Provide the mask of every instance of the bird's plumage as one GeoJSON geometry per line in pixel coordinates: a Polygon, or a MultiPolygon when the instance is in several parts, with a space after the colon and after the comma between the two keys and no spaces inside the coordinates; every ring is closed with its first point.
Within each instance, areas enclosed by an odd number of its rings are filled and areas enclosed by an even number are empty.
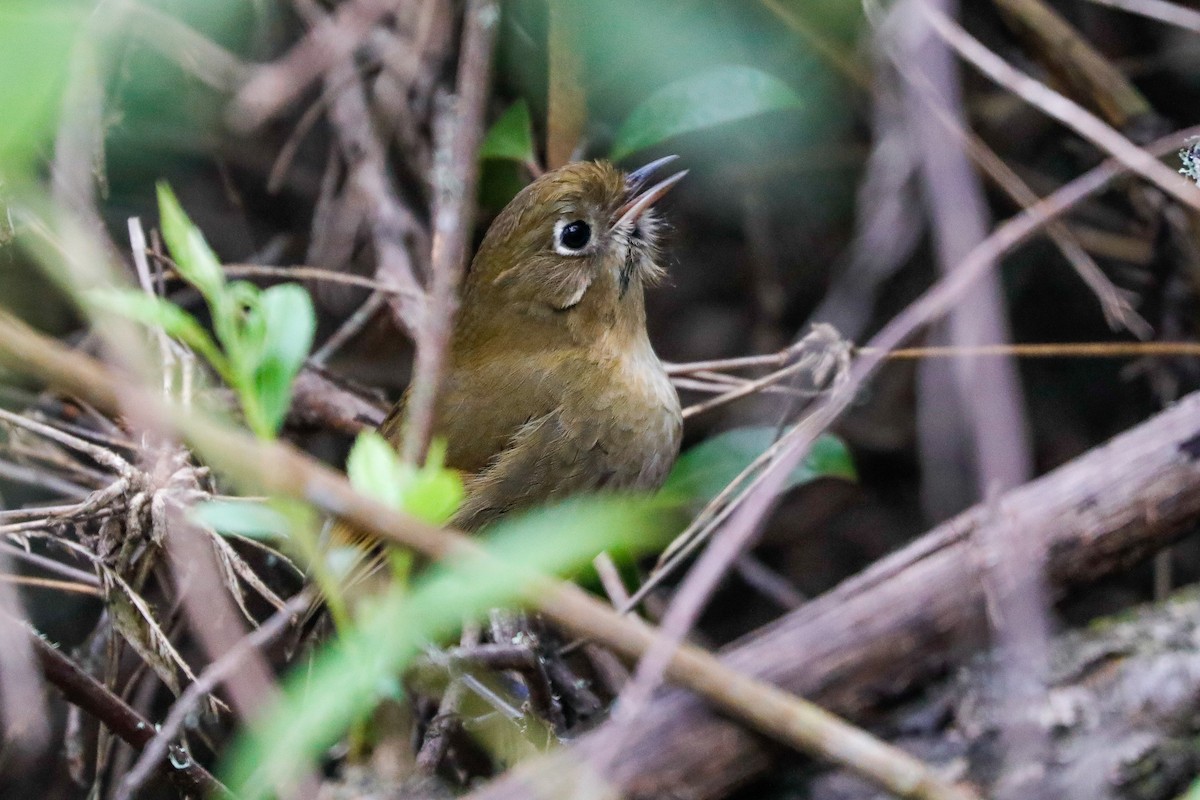
{"type": "MultiPolygon", "coordinates": [[[[658,487],[678,452],[682,426],[678,397],[651,346],[646,332],[643,285],[658,278],[656,217],[650,206],[670,185],[648,198],[640,177],[631,178],[606,162],[580,162],[549,172],[525,188],[492,223],[466,276],[450,350],[448,377],[435,410],[435,434],[447,440],[447,464],[465,473],[468,498],[452,524],[465,529],[478,529],[509,511],[589,489],[658,487]],[[641,197],[644,207],[630,209],[641,197]]],[[[380,429],[394,445],[401,441],[402,403],[380,429]]]]}

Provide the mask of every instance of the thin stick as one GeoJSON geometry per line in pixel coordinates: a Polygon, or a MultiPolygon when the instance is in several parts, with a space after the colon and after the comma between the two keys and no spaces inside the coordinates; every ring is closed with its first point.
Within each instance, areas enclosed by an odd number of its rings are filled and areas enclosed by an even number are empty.
{"type": "MultiPolygon", "coordinates": [[[[1102,358],[1200,356],[1200,342],[1091,342],[1087,343],[1050,343],[1004,344],[963,347],[939,346],[901,348],[885,353],[888,360],[904,360],[928,358],[969,357],[1069,358],[1102,358]]],[[[863,347],[855,351],[864,354],[879,354],[878,348],[863,347]]]]}
{"type": "Polygon", "coordinates": [[[1078,104],[1047,86],[1020,72],[982,44],[946,15],[919,0],[916,5],[937,34],[962,57],[995,82],[1075,131],[1081,136],[1117,159],[1130,170],[1140,175],[1193,210],[1200,210],[1200,191],[1192,184],[1078,104]]]}
{"type": "Polygon", "coordinates": [[[411,463],[422,462],[433,433],[434,404],[446,377],[448,349],[458,305],[458,288],[464,273],[475,215],[476,188],[479,172],[478,149],[482,141],[487,99],[489,95],[492,56],[499,24],[499,7],[494,0],[469,0],[465,14],[462,49],[459,62],[453,121],[443,115],[442,136],[435,159],[434,178],[433,239],[431,257],[431,286],[426,310],[416,338],[417,350],[406,413],[402,454],[411,463]]]}
{"type": "Polygon", "coordinates": [[[288,625],[311,605],[311,597],[304,591],[287,600],[286,604],[255,630],[245,636],[204,669],[179,697],[154,735],[144,746],[138,759],[125,776],[116,795],[116,800],[130,800],[149,778],[153,770],[168,754],[170,745],[176,738],[194,707],[244,664],[246,657],[269,644],[287,629],[288,625]]]}
{"type": "MultiPolygon", "coordinates": [[[[976,798],[973,792],[948,784],[920,761],[798,697],[740,673],[697,646],[683,645],[669,654],[667,677],[697,691],[720,709],[734,715],[767,736],[844,766],[902,797],[954,800],[976,798]]],[[[344,476],[283,442],[264,442],[228,428],[194,410],[171,417],[191,442],[233,479],[252,483],[267,492],[308,501],[382,540],[398,543],[434,558],[481,553],[474,541],[463,533],[435,527],[404,516],[354,491],[344,476]]],[[[0,363],[44,377],[61,390],[80,393],[101,409],[117,411],[121,399],[136,399],[147,407],[169,414],[158,397],[116,381],[100,363],[38,334],[7,312],[0,310],[0,363]]],[[[640,657],[658,640],[652,627],[616,614],[610,607],[575,586],[534,573],[522,564],[506,561],[495,566],[507,570],[526,598],[571,633],[597,641],[630,658],[640,657]]]]}
{"type": "Polygon", "coordinates": [[[1165,0],[1091,0],[1093,3],[1136,14],[1198,33],[1200,33],[1200,12],[1165,0]]]}
{"type": "Polygon", "coordinates": [[[0,582],[8,584],[90,595],[94,597],[103,596],[97,586],[77,582],[29,576],[6,574],[0,574],[0,582]]]}
{"type": "MultiPolygon", "coordinates": [[[[105,727],[129,745],[139,750],[147,745],[155,736],[154,726],[97,680],[83,671],[58,650],[33,631],[29,631],[29,638],[35,655],[47,680],[58,688],[69,702],[77,706],[103,723],[105,727]]],[[[192,761],[182,767],[176,767],[166,758],[160,758],[156,766],[182,790],[191,795],[211,797],[233,798],[227,788],[201,766],[192,761]]]]}
{"type": "Polygon", "coordinates": [[[94,574],[89,573],[53,559],[35,553],[29,552],[20,547],[4,542],[0,542],[0,551],[5,553],[14,558],[21,560],[45,570],[70,579],[74,582],[84,584],[94,587],[99,587],[99,581],[94,574]]]}
{"type": "Polygon", "coordinates": [[[379,292],[373,292],[339,327],[308,359],[311,363],[322,367],[333,354],[337,352],[363,329],[385,304],[385,296],[379,292]]]}

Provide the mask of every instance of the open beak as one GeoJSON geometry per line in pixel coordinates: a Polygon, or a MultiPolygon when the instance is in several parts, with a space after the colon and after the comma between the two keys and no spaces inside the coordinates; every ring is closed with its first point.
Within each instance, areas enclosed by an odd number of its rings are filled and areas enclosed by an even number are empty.
{"type": "Polygon", "coordinates": [[[687,174],[687,170],[680,171],[661,181],[643,190],[652,175],[663,166],[676,160],[679,156],[671,155],[656,160],[630,173],[627,178],[629,200],[618,209],[615,215],[617,219],[613,227],[618,228],[624,225],[636,222],[646,210],[650,208],[687,174]]]}

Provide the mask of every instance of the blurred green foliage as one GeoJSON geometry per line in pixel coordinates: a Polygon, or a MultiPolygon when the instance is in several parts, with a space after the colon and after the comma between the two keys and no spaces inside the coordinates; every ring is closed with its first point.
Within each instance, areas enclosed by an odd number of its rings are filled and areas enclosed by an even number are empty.
{"type": "Polygon", "coordinates": [[[376,431],[363,431],[357,438],[348,456],[346,467],[349,479],[357,490],[395,509],[432,524],[441,525],[449,522],[465,498],[465,491],[460,473],[444,467],[445,441],[436,441],[431,444],[424,463],[418,466],[402,460],[394,447],[376,431]]]}
{"type": "MultiPolygon", "coordinates": [[[[777,441],[779,430],[766,425],[731,429],[716,435],[688,449],[676,461],[662,491],[667,494],[684,498],[689,507],[701,506],[714,498],[777,441]]],[[[849,451],[842,439],[830,434],[817,437],[804,461],[789,474],[784,489],[790,489],[820,478],[836,478],[854,481],[858,477],[849,451]]]]}
{"type": "Polygon", "coordinates": [[[402,691],[395,678],[424,645],[444,639],[460,625],[464,617],[528,598],[534,575],[570,575],[587,566],[598,552],[643,553],[662,544],[673,523],[669,505],[657,498],[610,496],[573,499],[506,519],[494,526],[482,542],[485,553],[436,565],[409,590],[399,584],[361,612],[356,624],[289,675],[282,700],[232,750],[223,773],[236,796],[249,800],[272,796],[275,787],[289,785],[305,763],[312,763],[354,723],[364,717],[381,697],[395,697],[402,691]]]}
{"type": "Polygon", "coordinates": [[[0,127],[0,190],[6,180],[13,181],[28,177],[52,140],[62,101],[61,96],[68,72],[68,57],[87,10],[87,4],[80,2],[46,2],[42,0],[5,0],[0,6],[0,107],[3,111],[0,127]]]}
{"type": "Polygon", "coordinates": [[[246,281],[227,281],[222,266],[197,227],[192,224],[167,184],[158,185],[162,233],[180,274],[201,293],[212,317],[215,340],[194,316],[162,297],[130,289],[97,290],[89,295],[101,309],[119,313],[160,329],[196,350],[236,393],[248,426],[261,438],[274,438],[290,406],[293,381],[305,362],[315,334],[316,316],[308,291],[296,284],[284,284],[262,289],[246,281]]]}
{"type": "Polygon", "coordinates": [[[621,160],[632,153],[659,145],[677,136],[741,120],[771,111],[802,108],[805,102],[785,84],[766,73],[749,67],[722,65],[671,83],[655,92],[639,104],[624,121],[617,133],[610,156],[614,160],[621,160]]]}

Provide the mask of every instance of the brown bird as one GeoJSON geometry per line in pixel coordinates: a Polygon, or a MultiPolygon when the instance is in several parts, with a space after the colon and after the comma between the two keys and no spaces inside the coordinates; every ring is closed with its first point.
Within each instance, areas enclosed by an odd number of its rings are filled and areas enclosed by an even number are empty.
{"type": "MultiPolygon", "coordinates": [[[[680,172],[650,186],[650,175],[675,158],[671,155],[627,175],[607,162],[576,162],[543,175],[520,192],[493,221],[467,273],[451,343],[447,381],[435,408],[435,435],[447,439],[447,465],[465,473],[467,497],[451,524],[467,530],[479,529],[509,511],[583,491],[603,489],[652,489],[660,486],[679,451],[682,423],[679,400],[647,337],[643,288],[663,275],[657,262],[659,222],[654,206],[687,172],[680,172]]],[[[380,428],[392,445],[400,445],[403,398],[380,428]]]]}

